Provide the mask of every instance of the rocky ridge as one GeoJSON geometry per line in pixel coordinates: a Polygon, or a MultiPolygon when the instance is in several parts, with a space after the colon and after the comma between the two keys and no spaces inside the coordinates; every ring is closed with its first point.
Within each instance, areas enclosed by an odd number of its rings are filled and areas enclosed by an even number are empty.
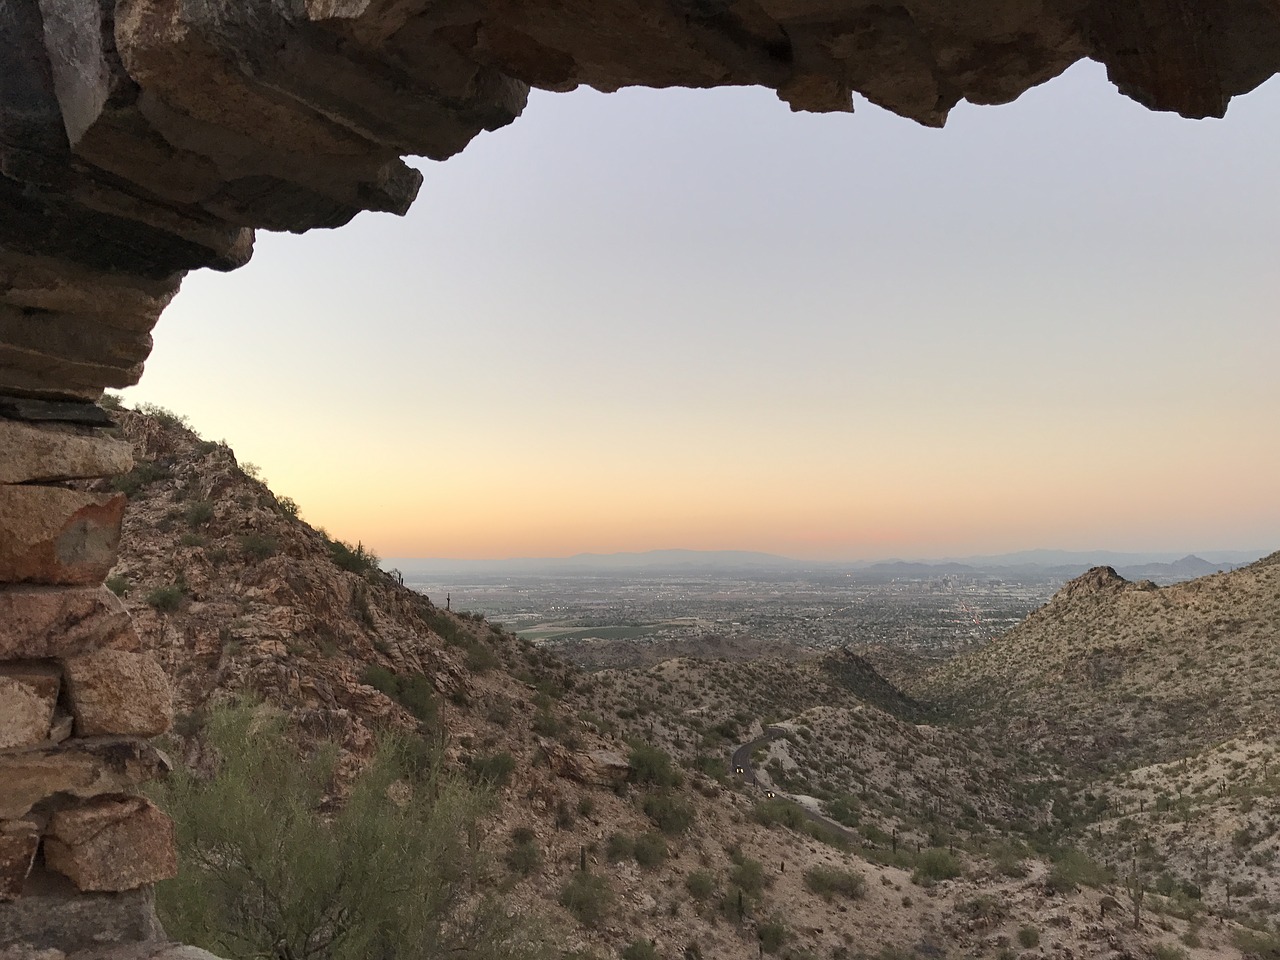
{"type": "Polygon", "coordinates": [[[660,956],[742,957],[770,930],[784,932],[783,956],[997,955],[1018,949],[1024,927],[1036,930],[1036,957],[1137,957],[1192,933],[1195,960],[1234,955],[1234,926],[1205,930],[1196,915],[1160,912],[1140,930],[1102,905],[1121,890],[1058,880],[1058,868],[1023,849],[952,835],[961,874],[950,879],[913,881],[918,866],[909,842],[949,842],[904,829],[896,855],[883,832],[848,847],[767,815],[763,795],[727,773],[728,738],[697,745],[716,765],[689,756],[689,738],[720,718],[714,710],[682,727],[668,721],[702,680],[728,694],[733,670],[742,671],[740,690],[716,709],[754,709],[746,677],[762,697],[777,692],[772,717],[747,718],[745,736],[758,719],[775,719],[793,732],[782,748],[807,769],[877,757],[863,771],[899,777],[898,787],[932,796],[927,784],[956,778],[955,796],[990,802],[987,786],[1011,773],[998,763],[951,775],[980,755],[957,734],[905,720],[857,698],[859,684],[879,685],[865,668],[842,672],[807,663],[793,681],[778,682],[779,664],[665,662],[634,674],[589,676],[475,617],[443,610],[375,567],[361,549],[338,544],[297,519],[295,508],[241,468],[228,446],[200,440],[172,416],[120,412],[121,428],[139,463],[119,484],[130,494],[119,563],[109,581],[135,615],[143,645],[157,655],[175,687],[175,757],[196,767],[211,762],[201,749],[201,715],[216,703],[250,692],[288,711],[299,741],[329,737],[341,743],[349,768],[360,763],[383,726],[443,732],[448,760],[462,769],[505,755],[513,772],[499,789],[499,810],[482,834],[512,910],[551,918],[568,955],[608,958],[636,940],[653,940],[660,956]],[[667,798],[692,817],[692,826],[667,836],[647,807],[654,789],[638,782],[626,735],[688,759],[667,798]],[[596,926],[582,926],[557,900],[583,856],[614,892],[608,915],[596,926]],[[805,874],[815,867],[857,871],[866,881],[860,898],[834,902],[810,887],[805,874]],[[746,862],[764,879],[740,922],[725,905],[746,862]],[[517,830],[541,852],[531,874],[502,873],[517,830]],[[658,838],[666,854],[643,865],[625,851],[641,837],[658,838]],[[694,875],[709,877],[709,899],[690,895],[694,875]],[[430,690],[387,680],[424,677],[430,690]],[[805,686],[821,675],[823,686],[806,693],[805,686]]]}

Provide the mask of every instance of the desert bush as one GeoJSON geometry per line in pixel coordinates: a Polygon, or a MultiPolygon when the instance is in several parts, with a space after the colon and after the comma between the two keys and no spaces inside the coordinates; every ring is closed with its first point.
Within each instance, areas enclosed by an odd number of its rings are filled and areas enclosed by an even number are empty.
{"type": "Polygon", "coordinates": [[[729,877],[731,884],[753,898],[757,898],[761,896],[767,883],[762,864],[758,861],[744,856],[731,869],[729,877]]]}
{"type": "Polygon", "coordinates": [[[411,740],[383,739],[371,763],[356,778],[341,809],[325,810],[335,774],[337,747],[325,744],[304,760],[286,737],[282,718],[244,707],[211,713],[206,729],[211,755],[221,759],[210,779],[179,771],[153,790],[156,798],[174,817],[183,869],[179,877],[157,886],[157,904],[167,932],[174,938],[226,956],[347,960],[376,956],[423,957],[445,953],[472,957],[531,958],[547,956],[540,933],[508,915],[492,895],[471,895],[471,881],[484,866],[468,839],[472,825],[491,807],[490,797],[448,772],[437,755],[411,740]]]}
{"type": "Polygon", "coordinates": [[[1040,933],[1037,927],[1028,925],[1020,928],[1017,933],[1017,938],[1019,943],[1023,948],[1030,949],[1037,947],[1040,942],[1040,933]]]}
{"type": "Polygon", "coordinates": [[[642,743],[633,743],[628,759],[632,767],[635,781],[640,784],[664,788],[678,786],[681,780],[679,772],[668,755],[658,747],[642,743]]]}
{"type": "Polygon", "coordinates": [[[658,954],[654,945],[651,940],[635,940],[621,951],[622,960],[657,960],[658,954]]]}
{"type": "Polygon", "coordinates": [[[804,874],[804,881],[806,888],[830,901],[837,895],[850,899],[860,899],[865,893],[866,886],[864,877],[855,870],[821,866],[808,869],[804,874]]]}
{"type": "Polygon", "coordinates": [[[945,848],[930,848],[923,851],[917,859],[915,870],[911,880],[919,886],[929,886],[939,881],[953,879],[961,875],[962,869],[959,860],[945,848]]]}
{"type": "Polygon", "coordinates": [[[542,855],[532,830],[523,826],[513,831],[510,840],[510,845],[504,858],[509,868],[514,872],[526,877],[539,869],[542,863],[542,855]]]}
{"type": "Polygon", "coordinates": [[[505,751],[497,753],[473,757],[469,763],[469,770],[473,778],[478,782],[484,783],[496,788],[504,787],[509,783],[511,775],[516,767],[516,762],[511,753],[505,751]]]}
{"type": "Polygon", "coordinates": [[[175,583],[152,590],[147,594],[146,599],[147,604],[157,611],[164,613],[171,613],[177,611],[186,597],[186,590],[183,585],[175,583]]]}
{"type": "Polygon", "coordinates": [[[278,543],[274,537],[259,533],[250,533],[241,537],[239,541],[239,547],[243,557],[256,561],[260,561],[275,555],[278,551],[278,543]]]}
{"type": "Polygon", "coordinates": [[[1053,857],[1053,866],[1046,880],[1047,886],[1055,892],[1064,894],[1072,892],[1082,885],[1098,888],[1111,881],[1111,875],[1105,868],[1077,850],[1065,849],[1057,852],[1053,857]]]}
{"type": "Polygon", "coordinates": [[[699,902],[705,902],[712,897],[716,888],[716,882],[713,874],[705,870],[691,872],[685,879],[685,888],[693,899],[699,902]]]}
{"type": "Polygon", "coordinates": [[[646,796],[642,805],[644,811],[663,833],[674,836],[684,833],[694,821],[694,811],[689,804],[676,795],[665,791],[646,796]]]}
{"type": "Polygon", "coordinates": [[[577,870],[561,890],[560,903],[574,915],[581,924],[588,927],[597,927],[607,914],[612,900],[612,893],[606,877],[577,870]]]}
{"type": "Polygon", "coordinates": [[[773,917],[757,926],[757,935],[761,948],[765,953],[774,954],[781,949],[790,934],[780,919],[773,917]]]}
{"type": "Polygon", "coordinates": [[[363,575],[367,574],[378,569],[379,559],[373,551],[363,546],[362,541],[354,546],[340,540],[328,540],[328,545],[331,557],[336,566],[344,570],[363,575]]]}
{"type": "Polygon", "coordinates": [[[396,674],[378,664],[370,664],[365,668],[362,678],[364,682],[395,700],[403,706],[421,722],[429,725],[434,724],[438,716],[439,707],[434,685],[424,674],[396,674]]]}
{"type": "Polygon", "coordinates": [[[611,862],[618,862],[633,858],[635,847],[634,839],[629,835],[615,831],[608,838],[606,842],[606,859],[611,862]]]}
{"type": "Polygon", "coordinates": [[[638,865],[645,868],[651,868],[657,866],[667,859],[668,853],[666,841],[660,833],[649,831],[637,837],[634,844],[633,855],[638,865]]]}
{"type": "Polygon", "coordinates": [[[208,523],[213,518],[214,508],[213,503],[204,499],[190,504],[186,511],[186,522],[193,529],[208,523]]]}
{"type": "Polygon", "coordinates": [[[135,496],[144,488],[157,481],[170,478],[172,474],[169,468],[151,461],[140,461],[128,472],[112,479],[113,488],[131,498],[135,496]]]}
{"type": "Polygon", "coordinates": [[[128,594],[131,584],[127,577],[120,575],[110,576],[104,583],[115,595],[123,597],[128,594]]]}

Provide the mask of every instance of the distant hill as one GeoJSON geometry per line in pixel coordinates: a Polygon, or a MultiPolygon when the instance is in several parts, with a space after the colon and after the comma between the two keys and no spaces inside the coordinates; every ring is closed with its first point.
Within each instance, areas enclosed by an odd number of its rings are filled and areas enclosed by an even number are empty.
{"type": "Polygon", "coordinates": [[[1013,629],[974,652],[945,663],[915,682],[912,692],[931,697],[999,735],[1084,762],[1118,764],[1163,762],[1219,742],[1257,724],[1274,724],[1278,713],[1275,694],[1280,682],[1280,552],[1243,568],[1161,588],[1149,581],[1131,582],[1109,567],[1098,567],[1065,585],[1048,603],[1013,629]]]}
{"type": "Polygon", "coordinates": [[[854,562],[802,560],[764,552],[671,549],[607,554],[583,553],[568,557],[486,559],[386,558],[383,569],[397,569],[413,582],[488,577],[545,577],[675,575],[837,573],[865,580],[924,579],[948,576],[1053,579],[1069,579],[1103,563],[1134,579],[1151,579],[1163,583],[1192,578],[1258,559],[1263,551],[1210,552],[1208,556],[1155,553],[1080,552],[1041,550],[953,559],[890,559],[854,562]]]}

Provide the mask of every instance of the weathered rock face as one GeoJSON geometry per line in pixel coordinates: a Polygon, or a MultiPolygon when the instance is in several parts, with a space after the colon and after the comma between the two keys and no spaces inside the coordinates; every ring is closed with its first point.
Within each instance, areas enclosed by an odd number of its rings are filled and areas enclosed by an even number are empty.
{"type": "Polygon", "coordinates": [[[85,799],[106,794],[126,793],[143,783],[166,774],[170,768],[169,759],[144,741],[124,737],[72,740],[60,745],[22,752],[0,754],[0,819],[24,818],[41,801],[57,796],[85,799]]]}
{"type": "Polygon", "coordinates": [[[82,585],[101,583],[115,562],[125,501],[122,494],[103,496],[55,487],[24,485],[0,485],[0,581],[82,585]]]}
{"type": "Polygon", "coordinates": [[[1222,115],[1231,97],[1252,89],[1280,69],[1280,9],[1254,0],[1060,0],[915,0],[898,6],[851,0],[390,0],[43,0],[0,7],[0,394],[95,399],[104,387],[136,382],[151,345],[149,331],[186,271],[201,266],[232,270],[251,256],[254,228],[297,231],[342,225],[363,209],[404,213],[422,179],[399,159],[409,153],[442,160],[520,115],[530,86],[562,91],[577,87],[763,85],[799,110],[850,111],[853,91],[904,116],[938,126],[957,102],[1003,103],[1088,56],[1105,64],[1120,90],[1146,106],[1197,117],[1222,115]]]}
{"type": "Polygon", "coordinates": [[[50,663],[38,663],[9,662],[0,664],[0,749],[35,746],[50,738],[61,681],[59,670],[50,663]]]}
{"type": "Polygon", "coordinates": [[[127,651],[106,649],[64,660],[69,700],[75,719],[76,735],[129,734],[143,736],[157,736],[166,732],[172,723],[172,701],[167,679],[159,663],[151,656],[127,651]]]}
{"type": "Polygon", "coordinates": [[[81,806],[53,813],[44,842],[45,863],[49,868],[66,876],[82,891],[126,891],[176,876],[177,867],[173,823],[149,801],[140,797],[103,797],[81,806]]]}
{"type": "Polygon", "coordinates": [[[0,586],[0,659],[61,657],[108,646],[121,649],[137,649],[138,641],[128,614],[116,596],[102,586],[61,589],[45,586],[0,586]]]}

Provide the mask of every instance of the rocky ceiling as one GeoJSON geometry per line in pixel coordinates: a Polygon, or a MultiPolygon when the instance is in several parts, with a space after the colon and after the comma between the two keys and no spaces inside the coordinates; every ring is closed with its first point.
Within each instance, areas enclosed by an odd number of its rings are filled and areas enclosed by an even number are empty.
{"type": "Polygon", "coordinates": [[[853,93],[923,124],[940,125],[957,102],[1006,103],[1086,57],[1103,62],[1119,90],[1147,107],[1197,118],[1223,115],[1230,100],[1280,71],[1279,0],[406,0],[0,0],[0,396],[93,401],[103,389],[136,383],[150,348],[150,329],[187,271],[198,267],[231,270],[251,257],[254,229],[299,231],[341,225],[363,210],[406,212],[422,179],[399,158],[413,154],[443,160],[520,115],[530,89],[765,85],[796,110],[849,111],[853,93]]]}

